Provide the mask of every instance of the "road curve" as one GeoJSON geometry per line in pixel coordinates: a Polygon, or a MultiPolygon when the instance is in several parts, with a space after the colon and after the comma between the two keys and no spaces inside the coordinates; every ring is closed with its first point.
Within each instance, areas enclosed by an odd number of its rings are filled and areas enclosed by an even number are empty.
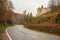
{"type": "Polygon", "coordinates": [[[17,25],[15,26],[14,26],[7,28],[7,31],[12,40],[60,40],[60,36],[58,36],[50,34],[39,32],[34,31],[24,28],[23,25],[17,25]]]}

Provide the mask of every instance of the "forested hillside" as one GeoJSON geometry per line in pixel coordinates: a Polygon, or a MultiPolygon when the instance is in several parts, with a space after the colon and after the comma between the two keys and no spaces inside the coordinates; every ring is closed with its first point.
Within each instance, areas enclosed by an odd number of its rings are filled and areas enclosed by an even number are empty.
{"type": "Polygon", "coordinates": [[[36,23],[40,24],[45,22],[52,23],[57,23],[58,22],[60,18],[59,17],[60,13],[60,9],[56,10],[55,12],[51,12],[51,11],[41,15],[34,18],[33,17],[32,23],[35,23],[38,24],[36,23]]]}

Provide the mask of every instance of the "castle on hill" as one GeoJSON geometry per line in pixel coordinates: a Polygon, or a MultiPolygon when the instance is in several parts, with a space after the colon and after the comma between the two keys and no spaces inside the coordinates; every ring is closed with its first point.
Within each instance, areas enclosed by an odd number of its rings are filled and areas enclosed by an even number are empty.
{"type": "Polygon", "coordinates": [[[49,11],[51,11],[50,7],[46,8],[43,7],[43,4],[40,9],[40,7],[37,8],[37,12],[36,16],[38,16],[42,14],[47,13],[49,11]]]}
{"type": "Polygon", "coordinates": [[[42,4],[41,8],[39,7],[37,8],[37,12],[36,16],[38,16],[42,14],[46,13],[54,9],[51,8],[51,6],[60,6],[60,0],[50,0],[49,2],[49,6],[50,7],[44,8],[42,4]]]}

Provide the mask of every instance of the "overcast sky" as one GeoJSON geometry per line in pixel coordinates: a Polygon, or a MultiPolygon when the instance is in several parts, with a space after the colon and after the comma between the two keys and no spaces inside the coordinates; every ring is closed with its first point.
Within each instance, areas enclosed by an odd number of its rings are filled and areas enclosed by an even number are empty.
{"type": "Polygon", "coordinates": [[[24,10],[27,10],[27,12],[32,12],[34,16],[36,15],[37,11],[36,9],[39,7],[41,7],[42,4],[44,7],[47,7],[48,3],[49,0],[12,0],[13,4],[15,8],[14,11],[19,13],[23,13],[24,10]]]}

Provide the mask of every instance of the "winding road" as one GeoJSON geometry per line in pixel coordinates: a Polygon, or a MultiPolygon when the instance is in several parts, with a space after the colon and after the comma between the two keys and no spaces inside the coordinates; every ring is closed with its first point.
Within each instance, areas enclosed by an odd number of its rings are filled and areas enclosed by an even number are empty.
{"type": "Polygon", "coordinates": [[[8,30],[6,30],[9,35],[11,39],[12,40],[60,40],[60,36],[50,34],[46,33],[33,31],[25,28],[24,29],[23,25],[15,25],[17,26],[13,26],[6,29],[8,30]]]}

